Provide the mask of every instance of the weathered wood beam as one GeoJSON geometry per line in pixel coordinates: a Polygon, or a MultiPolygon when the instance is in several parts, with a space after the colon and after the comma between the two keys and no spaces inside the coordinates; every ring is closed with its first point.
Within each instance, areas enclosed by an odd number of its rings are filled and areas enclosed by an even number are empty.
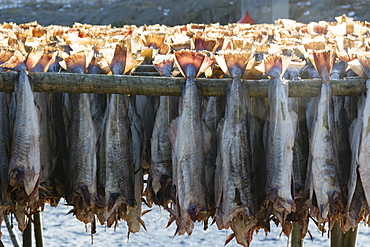
{"type": "MultiPolygon", "coordinates": [[[[178,77],[172,78],[151,76],[109,75],[76,74],[64,73],[30,73],[31,81],[36,92],[50,92],[55,93],[59,92],[74,93],[103,93],[110,94],[114,93],[121,94],[154,95],[180,95],[186,78],[178,77]]],[[[358,96],[365,91],[365,80],[360,78],[355,77],[331,81],[333,94],[343,96],[347,95],[358,96]]],[[[292,81],[288,80],[289,86],[289,97],[316,97],[322,82],[318,79],[303,79],[305,80],[292,81]]],[[[217,79],[197,78],[203,96],[225,96],[226,88],[231,79],[217,79]]],[[[263,80],[243,80],[249,86],[250,97],[267,97],[267,92],[269,80],[264,78],[263,80]]],[[[17,74],[13,72],[4,72],[0,74],[0,91],[4,91],[9,92],[14,91],[13,83],[16,79],[17,74]]]]}

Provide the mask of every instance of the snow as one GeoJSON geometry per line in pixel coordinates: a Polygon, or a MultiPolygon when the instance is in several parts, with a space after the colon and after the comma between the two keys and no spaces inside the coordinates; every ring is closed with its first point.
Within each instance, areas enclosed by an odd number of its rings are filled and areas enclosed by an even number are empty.
{"type": "MultiPolygon", "coordinates": [[[[121,222],[115,232],[113,227],[109,228],[97,224],[97,232],[91,239],[90,228],[89,224],[86,229],[84,224],[80,222],[72,215],[65,215],[72,208],[65,206],[65,202],[61,201],[57,208],[53,208],[47,205],[42,215],[43,223],[44,245],[51,247],[90,246],[92,242],[95,247],[104,246],[104,247],[117,246],[134,246],[142,247],[147,246],[170,247],[175,246],[220,247],[224,246],[225,238],[233,232],[230,230],[218,230],[216,225],[211,226],[205,232],[199,223],[196,224],[192,235],[189,237],[185,235],[173,237],[176,227],[174,222],[169,228],[165,228],[167,224],[168,217],[168,213],[155,206],[152,211],[142,217],[146,224],[147,230],[141,229],[140,233],[130,234],[128,242],[126,222],[121,222]]],[[[251,245],[253,247],[273,246],[280,247],[286,247],[288,238],[281,233],[281,228],[271,224],[271,232],[267,235],[262,231],[255,235],[251,245]]],[[[329,240],[327,234],[323,236],[311,222],[309,228],[314,239],[312,243],[308,235],[304,241],[304,246],[316,247],[329,246],[329,240]]],[[[370,228],[366,227],[361,223],[357,247],[365,247],[370,232],[370,228]]],[[[2,226],[3,235],[2,240],[5,246],[10,246],[11,243],[8,232],[3,221],[2,226]]],[[[227,246],[232,247],[240,246],[233,239],[227,246]]],[[[22,240],[20,232],[16,229],[19,240],[22,240]]],[[[14,227],[16,228],[16,223],[14,218],[14,227]]],[[[148,209],[143,205],[143,210],[148,209]]]]}

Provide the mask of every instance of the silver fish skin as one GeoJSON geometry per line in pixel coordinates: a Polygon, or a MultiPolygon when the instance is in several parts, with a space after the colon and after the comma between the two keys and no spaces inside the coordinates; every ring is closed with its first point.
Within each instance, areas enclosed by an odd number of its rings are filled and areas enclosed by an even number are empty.
{"type": "Polygon", "coordinates": [[[218,150],[219,136],[217,130],[218,125],[221,120],[224,116],[225,110],[225,105],[226,101],[225,97],[209,97],[205,113],[205,122],[211,133],[211,139],[210,148],[206,156],[205,163],[206,184],[207,192],[207,199],[211,216],[215,214],[215,178],[216,162],[218,150]]]}
{"type": "Polygon", "coordinates": [[[340,170],[335,139],[334,128],[334,113],[331,87],[329,83],[324,83],[321,88],[318,99],[316,116],[314,121],[310,139],[310,151],[312,155],[312,162],[309,177],[311,181],[310,198],[315,191],[319,212],[317,216],[319,223],[325,222],[327,220],[330,212],[330,217],[334,217],[334,205],[337,198],[341,197],[340,182],[340,170]]]}
{"type": "Polygon", "coordinates": [[[286,215],[295,210],[295,204],[291,192],[293,169],[292,165],[293,159],[293,151],[295,135],[296,131],[297,117],[294,111],[289,111],[288,96],[288,85],[278,77],[270,81],[269,85],[268,98],[269,104],[268,115],[265,126],[266,171],[267,175],[266,180],[265,192],[269,201],[273,203],[273,212],[282,224],[285,219],[286,215]]]}
{"type": "Polygon", "coordinates": [[[216,205],[217,210],[216,221],[219,229],[229,228],[236,215],[240,213],[248,217],[253,215],[253,206],[251,190],[251,175],[250,152],[247,129],[247,101],[246,96],[248,93],[245,86],[242,82],[240,78],[234,78],[227,92],[227,99],[225,117],[220,144],[220,152],[222,164],[220,164],[220,180],[216,205]]]}
{"type": "Polygon", "coordinates": [[[10,199],[7,190],[9,181],[8,174],[10,155],[10,144],[11,142],[9,116],[9,110],[8,93],[4,92],[0,92],[0,139],[2,140],[0,143],[0,178],[1,184],[0,182],[1,187],[0,192],[1,190],[0,205],[0,213],[6,213],[8,204],[10,207],[10,199]]]}
{"type": "Polygon", "coordinates": [[[19,73],[19,78],[15,85],[16,103],[16,109],[13,135],[11,156],[9,166],[9,184],[14,187],[21,185],[22,181],[26,193],[29,195],[37,190],[41,175],[40,146],[39,136],[40,134],[39,115],[37,107],[34,102],[34,98],[29,79],[26,70],[22,69],[19,73]]]}
{"type": "Polygon", "coordinates": [[[52,142],[53,137],[51,136],[53,132],[49,115],[49,109],[50,107],[48,102],[49,100],[49,93],[34,92],[34,97],[35,101],[41,112],[40,131],[40,152],[42,171],[42,176],[41,183],[47,187],[51,185],[51,178],[54,168],[55,164],[51,155],[55,153],[53,145],[56,144],[52,142]]]}
{"type": "Polygon", "coordinates": [[[264,163],[265,162],[264,157],[263,134],[263,128],[265,121],[267,108],[265,102],[265,98],[254,98],[248,97],[247,110],[248,108],[248,115],[247,117],[249,145],[250,149],[251,174],[252,194],[253,192],[252,198],[254,202],[254,209],[255,211],[259,210],[259,202],[264,200],[263,195],[264,197],[265,172],[264,163]]]}
{"type": "Polygon", "coordinates": [[[370,206],[370,171],[369,166],[370,168],[370,120],[369,122],[370,116],[370,98],[368,93],[370,93],[370,80],[366,80],[366,97],[362,104],[363,104],[362,121],[362,128],[361,133],[359,150],[358,159],[358,170],[363,186],[367,203],[370,206]]]}
{"type": "Polygon", "coordinates": [[[144,152],[143,154],[144,147],[142,145],[144,137],[144,127],[141,120],[140,116],[133,110],[132,103],[129,106],[129,116],[131,124],[132,142],[132,152],[134,171],[135,171],[134,178],[134,185],[133,183],[134,191],[134,197],[137,204],[135,208],[131,208],[127,214],[126,220],[128,228],[128,233],[135,233],[140,231],[142,225],[146,231],[145,222],[141,219],[142,213],[142,207],[141,200],[142,202],[143,184],[143,171],[142,164],[144,152]]]}
{"type": "Polygon", "coordinates": [[[108,114],[105,129],[105,150],[106,162],[105,166],[106,170],[105,195],[105,203],[108,207],[106,213],[106,217],[108,220],[108,226],[110,226],[116,214],[118,214],[119,208],[124,205],[130,208],[136,207],[136,203],[134,193],[134,170],[132,152],[132,139],[130,126],[130,122],[128,116],[128,96],[124,95],[113,94],[110,96],[107,113],[108,114]],[[108,218],[113,217],[113,219],[108,218]]]}
{"type": "Polygon", "coordinates": [[[177,215],[177,232],[180,236],[186,232],[190,235],[194,227],[194,221],[198,220],[202,221],[207,212],[206,192],[205,169],[204,163],[206,154],[209,148],[211,136],[207,128],[202,120],[200,111],[202,99],[200,92],[193,77],[187,78],[185,87],[183,91],[182,113],[172,124],[171,129],[171,135],[175,135],[173,144],[175,164],[173,167],[177,170],[174,173],[176,180],[174,183],[176,187],[176,202],[178,202],[179,211],[177,215]]]}
{"type": "Polygon", "coordinates": [[[149,171],[152,188],[157,198],[155,201],[159,200],[164,203],[170,199],[169,195],[165,195],[166,188],[171,188],[172,174],[172,152],[170,138],[170,128],[172,120],[176,118],[178,114],[177,106],[178,102],[178,96],[160,96],[160,101],[155,120],[151,142],[151,156],[152,154],[151,165],[149,171]],[[161,191],[161,194],[157,194],[161,191]]]}
{"type": "Polygon", "coordinates": [[[69,161],[68,168],[68,190],[66,193],[66,198],[68,203],[74,206],[74,212],[79,220],[87,224],[88,223],[94,221],[94,214],[95,200],[97,192],[96,172],[97,168],[96,157],[96,135],[94,131],[94,127],[90,111],[90,99],[89,94],[71,94],[73,108],[72,109],[72,116],[70,122],[68,137],[68,157],[69,161]]]}

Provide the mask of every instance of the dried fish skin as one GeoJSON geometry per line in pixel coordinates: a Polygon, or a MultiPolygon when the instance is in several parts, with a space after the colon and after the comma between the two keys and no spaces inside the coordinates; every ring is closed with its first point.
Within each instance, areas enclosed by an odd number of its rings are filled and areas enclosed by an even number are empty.
{"type": "Polygon", "coordinates": [[[69,204],[74,206],[74,213],[78,219],[86,224],[93,221],[95,202],[97,191],[96,172],[97,168],[96,157],[96,138],[90,110],[90,98],[88,94],[72,94],[72,116],[70,122],[68,137],[68,178],[66,195],[66,199],[69,204]]]}
{"type": "Polygon", "coordinates": [[[285,71],[288,63],[287,57],[273,55],[265,58],[265,72],[271,79],[268,86],[268,113],[264,128],[264,144],[266,152],[266,160],[265,164],[266,174],[266,182],[265,187],[266,199],[264,204],[268,214],[271,212],[279,221],[282,225],[284,234],[289,235],[292,228],[291,223],[286,221],[286,218],[289,213],[294,212],[296,208],[292,194],[293,168],[292,164],[293,160],[293,151],[297,122],[297,116],[295,112],[290,109],[288,97],[288,84],[280,78],[285,71]]]}
{"type": "Polygon", "coordinates": [[[170,199],[170,193],[172,181],[172,152],[170,138],[170,128],[172,120],[176,118],[178,114],[177,108],[178,100],[178,96],[160,96],[160,102],[155,121],[151,141],[151,152],[152,156],[150,169],[149,170],[151,186],[155,195],[154,202],[163,206],[167,205],[170,199]]]}
{"type": "Polygon", "coordinates": [[[362,128],[361,133],[359,150],[358,159],[357,164],[358,162],[358,170],[363,186],[367,203],[370,206],[370,184],[368,179],[370,176],[369,166],[370,154],[370,134],[369,136],[370,130],[370,125],[369,121],[370,113],[370,98],[368,94],[370,91],[370,80],[366,80],[366,97],[363,102],[362,123],[362,128]]]}
{"type": "Polygon", "coordinates": [[[105,216],[108,222],[109,228],[115,220],[109,219],[117,214],[121,207],[127,207],[127,212],[131,208],[136,207],[137,203],[134,196],[134,170],[132,154],[132,139],[131,135],[130,124],[127,113],[128,111],[128,96],[124,95],[112,94],[110,97],[107,109],[107,121],[105,127],[104,141],[106,162],[105,167],[106,171],[105,194],[105,205],[107,206],[107,210],[105,216]]]}
{"type": "Polygon", "coordinates": [[[292,165],[293,159],[293,151],[297,118],[294,111],[289,111],[288,100],[288,85],[279,78],[274,78],[269,85],[269,90],[268,94],[269,104],[268,114],[265,127],[266,139],[265,138],[266,161],[266,171],[267,175],[265,189],[267,200],[272,203],[272,212],[279,220],[283,227],[283,231],[288,237],[292,226],[285,226],[285,219],[288,214],[295,211],[295,204],[291,192],[293,169],[292,165]]]}
{"type": "Polygon", "coordinates": [[[203,67],[204,71],[211,63],[211,60],[205,59],[204,55],[190,51],[183,50],[175,53],[176,62],[181,67],[180,71],[187,78],[182,96],[182,108],[181,115],[172,122],[171,127],[171,141],[173,152],[173,183],[176,193],[174,200],[175,214],[177,226],[176,234],[183,235],[186,231],[189,236],[194,228],[194,221],[207,221],[208,217],[206,194],[205,167],[205,157],[209,149],[211,136],[210,132],[207,128],[203,120],[200,112],[202,101],[201,94],[194,77],[200,74],[203,67]]]}
{"type": "Polygon", "coordinates": [[[246,87],[242,82],[240,78],[234,78],[228,90],[225,117],[220,144],[220,155],[222,162],[220,165],[220,184],[219,186],[216,206],[217,210],[216,221],[219,229],[229,228],[233,220],[239,212],[249,217],[253,215],[253,206],[251,190],[251,177],[250,150],[248,141],[247,124],[247,108],[245,95],[247,94],[246,87]]]}
{"type": "Polygon", "coordinates": [[[16,85],[16,102],[17,102],[15,119],[12,146],[12,152],[9,165],[9,184],[13,187],[19,187],[23,181],[24,190],[28,196],[29,196],[38,189],[38,185],[40,181],[41,172],[40,155],[40,147],[39,136],[40,130],[38,114],[36,105],[34,103],[34,99],[33,94],[26,70],[21,70],[19,73],[19,78],[16,85]]]}
{"type": "Polygon", "coordinates": [[[318,100],[316,118],[314,121],[310,139],[310,151],[312,155],[311,173],[310,176],[311,181],[310,197],[312,198],[313,191],[315,193],[318,206],[317,218],[320,225],[329,219],[337,216],[336,210],[339,211],[336,207],[340,207],[342,194],[340,188],[340,170],[337,153],[336,143],[334,137],[334,115],[332,93],[330,83],[324,83],[321,88],[318,100]]]}
{"type": "Polygon", "coordinates": [[[207,213],[205,170],[204,161],[210,140],[210,134],[202,120],[200,115],[201,97],[194,78],[187,78],[186,85],[183,95],[182,109],[182,113],[179,118],[175,119],[171,126],[172,131],[177,130],[174,138],[173,148],[174,146],[174,156],[177,164],[173,167],[176,169],[175,175],[176,197],[180,211],[177,216],[178,234],[181,235],[186,232],[190,235],[194,226],[194,221],[203,221],[203,218],[207,213]]]}

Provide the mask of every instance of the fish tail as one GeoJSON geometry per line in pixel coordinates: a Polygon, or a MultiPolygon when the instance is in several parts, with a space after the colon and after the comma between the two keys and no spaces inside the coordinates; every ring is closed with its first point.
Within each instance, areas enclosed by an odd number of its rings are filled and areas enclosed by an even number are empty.
{"type": "Polygon", "coordinates": [[[205,58],[203,54],[188,50],[181,50],[175,52],[175,57],[176,61],[179,66],[181,72],[184,77],[195,77],[197,76],[200,69],[205,58]]]}
{"type": "Polygon", "coordinates": [[[85,201],[88,206],[91,206],[91,200],[90,193],[88,189],[88,186],[86,185],[82,185],[81,187],[80,185],[81,192],[82,190],[83,197],[85,201]]]}
{"type": "Polygon", "coordinates": [[[64,59],[65,62],[67,67],[67,71],[70,73],[78,73],[82,74],[85,73],[86,67],[86,54],[84,51],[80,51],[64,59]]]}
{"type": "Polygon", "coordinates": [[[327,50],[325,51],[313,51],[313,60],[312,62],[316,69],[321,79],[325,83],[329,81],[330,76],[332,69],[334,61],[334,52],[331,50],[327,50]]]}
{"type": "MultiPolygon", "coordinates": [[[[366,55],[362,54],[358,56],[358,59],[360,63],[363,70],[363,71],[367,77],[367,78],[365,79],[370,78],[370,61],[368,55],[366,55]]],[[[364,77],[363,75],[362,77],[364,77]]]]}
{"type": "Polygon", "coordinates": [[[215,40],[211,39],[207,39],[203,37],[197,36],[193,36],[192,40],[194,44],[195,50],[197,51],[202,50],[211,51],[209,52],[214,52],[217,48],[219,43],[215,40]]]}
{"type": "Polygon", "coordinates": [[[123,74],[126,66],[127,51],[127,47],[123,45],[117,44],[115,49],[114,56],[109,66],[113,74],[118,75],[123,74]]]}
{"type": "Polygon", "coordinates": [[[120,194],[118,193],[110,193],[110,195],[108,201],[108,211],[110,211],[113,207],[117,199],[120,194]]]}
{"type": "Polygon", "coordinates": [[[252,50],[247,50],[249,51],[242,52],[238,50],[239,51],[230,51],[225,54],[224,55],[225,62],[230,75],[233,78],[237,78],[235,77],[241,78],[245,71],[248,63],[252,57],[252,50]]]}
{"type": "Polygon", "coordinates": [[[41,58],[39,60],[35,66],[32,70],[34,72],[47,72],[51,63],[53,63],[55,60],[56,52],[53,53],[43,54],[41,58]]]}
{"type": "Polygon", "coordinates": [[[276,78],[282,76],[282,74],[284,74],[287,67],[290,61],[288,57],[281,56],[275,55],[271,55],[267,57],[266,57],[264,61],[265,65],[265,72],[269,77],[276,78]]]}
{"type": "Polygon", "coordinates": [[[156,69],[160,74],[162,76],[170,77],[172,74],[173,69],[174,65],[174,59],[173,55],[159,55],[155,56],[155,61],[154,59],[153,64],[156,69]]]}

